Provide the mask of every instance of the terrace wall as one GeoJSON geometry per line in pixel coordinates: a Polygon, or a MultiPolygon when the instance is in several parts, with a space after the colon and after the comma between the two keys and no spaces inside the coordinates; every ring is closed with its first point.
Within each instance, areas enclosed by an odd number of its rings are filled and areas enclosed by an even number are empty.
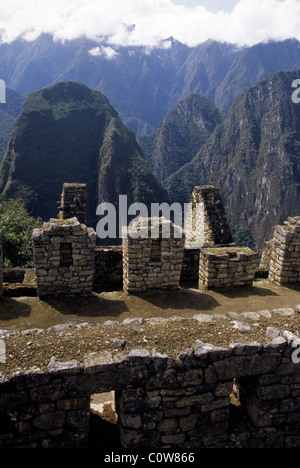
{"type": "Polygon", "coordinates": [[[88,446],[90,403],[91,395],[115,390],[121,442],[126,449],[148,448],[263,447],[300,447],[300,365],[293,363],[292,354],[295,350],[288,339],[280,337],[263,346],[258,343],[244,345],[236,343],[225,349],[197,342],[192,350],[183,350],[176,359],[143,350],[132,350],[129,355],[93,354],[87,356],[84,363],[76,362],[60,363],[52,359],[46,373],[35,369],[20,372],[10,378],[2,377],[0,385],[0,447],[67,448],[88,446]],[[236,385],[241,396],[239,411],[242,415],[238,422],[236,414],[232,419],[232,392],[236,385]]]}

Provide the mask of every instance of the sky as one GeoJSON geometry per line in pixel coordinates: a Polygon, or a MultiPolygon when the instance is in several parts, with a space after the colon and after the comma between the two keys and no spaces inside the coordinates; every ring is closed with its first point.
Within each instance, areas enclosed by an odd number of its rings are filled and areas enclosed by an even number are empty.
{"type": "MultiPolygon", "coordinates": [[[[211,39],[233,43],[243,47],[270,40],[283,40],[289,38],[296,38],[300,40],[300,0],[0,0],[0,42],[11,42],[19,37],[29,40],[34,40],[42,33],[52,34],[54,39],[64,41],[84,37],[98,41],[106,40],[108,58],[114,58],[114,47],[140,45],[148,47],[162,46],[169,47],[171,43],[164,40],[171,37],[192,47],[211,39]]],[[[95,56],[102,49],[94,48],[95,56]]]]}

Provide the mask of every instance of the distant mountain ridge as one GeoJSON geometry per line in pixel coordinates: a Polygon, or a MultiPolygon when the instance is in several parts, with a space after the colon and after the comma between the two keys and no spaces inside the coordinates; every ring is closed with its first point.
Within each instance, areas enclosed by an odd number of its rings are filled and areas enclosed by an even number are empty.
{"type": "Polygon", "coordinates": [[[187,46],[171,38],[166,42],[171,47],[147,50],[142,47],[115,47],[114,59],[109,59],[102,50],[105,45],[82,38],[64,43],[54,42],[50,35],[41,35],[37,40],[30,42],[20,39],[8,44],[0,44],[0,74],[9,87],[23,95],[61,81],[75,80],[103,93],[118,112],[123,122],[133,130],[138,137],[149,134],[157,130],[167,113],[183,99],[195,92],[212,99],[223,114],[227,113],[235,99],[248,87],[278,71],[288,71],[300,68],[300,42],[293,39],[280,42],[271,42],[250,47],[239,48],[232,44],[209,41],[193,48],[187,46]]]}

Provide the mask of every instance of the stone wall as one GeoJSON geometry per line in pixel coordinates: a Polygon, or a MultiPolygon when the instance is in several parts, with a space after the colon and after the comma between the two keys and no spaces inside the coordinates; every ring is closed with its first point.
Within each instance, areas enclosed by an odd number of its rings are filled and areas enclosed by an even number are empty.
{"type": "Polygon", "coordinates": [[[17,373],[9,378],[2,377],[0,381],[0,448],[32,447],[43,448],[84,447],[88,445],[90,398],[93,394],[115,391],[121,440],[123,447],[131,449],[146,448],[183,448],[230,447],[234,448],[275,447],[300,447],[300,365],[293,362],[293,336],[281,336],[264,345],[257,343],[246,344],[234,343],[227,348],[220,348],[197,341],[192,349],[183,350],[174,360],[153,350],[152,356],[147,350],[135,349],[127,355],[121,354],[114,356],[107,352],[87,355],[83,364],[76,361],[61,363],[52,358],[46,371],[33,369],[17,373]],[[233,401],[240,394],[238,413],[233,413],[233,401]]]}
{"type": "Polygon", "coordinates": [[[232,247],[230,248],[220,248],[200,249],[199,271],[199,288],[207,290],[212,289],[240,287],[248,287],[252,286],[255,276],[258,257],[258,253],[254,252],[247,248],[232,247]]]}
{"type": "Polygon", "coordinates": [[[161,290],[177,290],[179,285],[181,274],[184,251],[184,245],[185,241],[184,234],[181,228],[164,219],[157,219],[151,218],[157,227],[157,238],[153,238],[151,232],[151,219],[147,219],[143,219],[126,229],[123,238],[123,290],[128,294],[158,289],[161,290]]]}
{"type": "Polygon", "coordinates": [[[225,211],[219,189],[212,186],[202,186],[194,188],[190,205],[190,209],[185,220],[185,229],[187,242],[193,242],[199,245],[199,247],[230,245],[234,243],[230,228],[228,224],[225,211]]]}
{"type": "Polygon", "coordinates": [[[276,226],[275,231],[275,236],[272,245],[271,257],[270,262],[269,280],[274,283],[280,285],[291,284],[300,282],[300,217],[288,218],[288,220],[284,226],[276,226]]]}
{"type": "Polygon", "coordinates": [[[95,256],[95,265],[93,287],[94,292],[113,291],[121,290],[123,286],[123,271],[122,246],[113,246],[111,247],[96,247],[95,256]]]}
{"type": "MultiPolygon", "coordinates": [[[[93,287],[93,291],[98,292],[122,290],[123,284],[123,250],[121,246],[112,246],[110,247],[96,247],[95,254],[95,265],[93,287]]],[[[182,266],[180,282],[184,283],[197,282],[198,284],[199,259],[200,249],[185,244],[184,250],[184,254],[182,266]]]]}
{"type": "Polygon", "coordinates": [[[89,228],[78,222],[77,218],[66,220],[51,219],[48,223],[44,223],[42,228],[33,230],[33,248],[37,287],[38,296],[61,295],[87,295],[92,293],[93,288],[94,266],[94,262],[96,242],[96,234],[93,229],[89,228]]]}
{"type": "Polygon", "coordinates": [[[266,241],[265,244],[264,249],[263,249],[260,263],[259,268],[261,270],[269,271],[270,268],[271,254],[273,246],[273,241],[266,241]]]}
{"type": "Polygon", "coordinates": [[[68,219],[76,217],[81,224],[86,224],[86,205],[87,199],[86,188],[86,184],[74,184],[66,183],[63,185],[63,189],[60,202],[58,202],[58,206],[60,213],[60,219],[68,219]]]}

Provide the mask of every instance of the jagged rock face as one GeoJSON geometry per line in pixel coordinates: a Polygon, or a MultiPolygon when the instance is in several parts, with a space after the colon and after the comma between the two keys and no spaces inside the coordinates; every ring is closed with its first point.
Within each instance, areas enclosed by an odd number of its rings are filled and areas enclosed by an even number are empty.
{"type": "Polygon", "coordinates": [[[46,220],[57,215],[56,203],[60,199],[63,183],[87,183],[87,224],[95,227],[97,205],[102,202],[117,204],[119,194],[128,195],[128,203],[138,201],[148,205],[152,202],[167,201],[167,194],[152,173],[132,132],[123,125],[118,115],[104,95],[76,82],[64,82],[34,92],[29,95],[17,120],[7,151],[0,168],[0,191],[4,198],[23,198],[30,212],[46,220]]]}
{"type": "Polygon", "coordinates": [[[193,159],[201,147],[206,141],[217,125],[221,123],[222,119],[220,112],[211,100],[198,94],[191,94],[167,114],[158,130],[150,136],[141,138],[140,143],[153,171],[160,180],[164,180],[193,159]]]}
{"type": "Polygon", "coordinates": [[[166,181],[165,185],[169,190],[172,201],[188,201],[193,186],[198,185],[210,184],[220,187],[230,222],[236,231],[250,230],[257,247],[261,248],[264,241],[271,237],[276,223],[281,223],[289,216],[297,215],[300,211],[300,158],[299,154],[300,136],[300,104],[292,103],[292,81],[300,77],[300,71],[295,72],[280,72],[246,90],[235,102],[222,125],[218,127],[193,160],[166,181]]]}

